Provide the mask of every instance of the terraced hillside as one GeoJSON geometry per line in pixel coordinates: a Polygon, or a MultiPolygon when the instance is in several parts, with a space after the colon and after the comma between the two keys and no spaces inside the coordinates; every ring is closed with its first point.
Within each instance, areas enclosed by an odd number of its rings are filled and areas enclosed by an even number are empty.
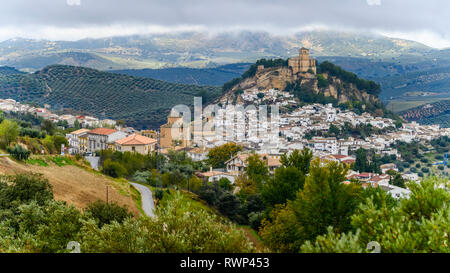
{"type": "Polygon", "coordinates": [[[221,86],[234,78],[238,78],[250,67],[251,63],[235,63],[212,68],[191,68],[181,67],[157,69],[140,69],[118,70],[113,70],[112,72],[134,76],[150,78],[162,80],[175,83],[190,84],[202,85],[221,86]]]}
{"type": "Polygon", "coordinates": [[[444,127],[450,127],[450,100],[445,100],[443,101],[439,101],[434,103],[428,104],[410,109],[406,111],[399,113],[403,118],[412,121],[416,121],[422,124],[438,124],[444,127]]]}
{"type": "Polygon", "coordinates": [[[34,102],[40,104],[46,103],[51,105],[53,109],[77,113],[90,114],[102,118],[123,119],[130,125],[139,128],[155,128],[164,122],[171,108],[178,104],[192,105],[194,96],[202,96],[205,102],[211,101],[220,95],[221,89],[216,87],[187,85],[170,83],[158,80],[104,72],[92,69],[72,66],[54,65],[32,74],[18,75],[6,75],[0,76],[0,98],[12,98],[22,102],[34,102]]]}

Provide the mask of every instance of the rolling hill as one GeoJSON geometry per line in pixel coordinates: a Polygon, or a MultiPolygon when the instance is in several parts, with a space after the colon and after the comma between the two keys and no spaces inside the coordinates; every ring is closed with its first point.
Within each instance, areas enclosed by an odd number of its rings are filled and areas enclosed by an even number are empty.
{"type": "Polygon", "coordinates": [[[34,72],[52,64],[70,65],[75,66],[89,67],[95,69],[102,69],[106,68],[111,69],[119,69],[125,67],[118,65],[112,61],[99,56],[94,53],[87,53],[81,52],[70,51],[66,52],[49,53],[37,54],[28,54],[21,57],[17,59],[13,63],[15,67],[28,72],[34,72]]]}
{"type": "Polygon", "coordinates": [[[5,75],[20,74],[24,74],[24,72],[22,72],[12,67],[4,66],[0,66],[0,75],[5,75]]]}
{"type": "Polygon", "coordinates": [[[46,103],[51,105],[52,109],[74,113],[90,114],[102,118],[123,119],[131,126],[138,128],[154,128],[164,123],[171,108],[178,104],[193,105],[193,96],[202,96],[205,102],[211,101],[221,94],[221,89],[217,87],[177,84],[151,79],[99,71],[94,69],[71,66],[53,65],[33,74],[0,76],[0,98],[12,98],[22,102],[46,103]]]}
{"type": "Polygon", "coordinates": [[[127,70],[114,70],[110,72],[133,76],[157,79],[169,82],[175,83],[190,84],[201,85],[220,86],[234,78],[240,77],[250,66],[250,63],[239,63],[235,64],[224,65],[214,68],[186,68],[180,67],[174,68],[152,69],[145,69],[139,70],[135,69],[127,70]]]}

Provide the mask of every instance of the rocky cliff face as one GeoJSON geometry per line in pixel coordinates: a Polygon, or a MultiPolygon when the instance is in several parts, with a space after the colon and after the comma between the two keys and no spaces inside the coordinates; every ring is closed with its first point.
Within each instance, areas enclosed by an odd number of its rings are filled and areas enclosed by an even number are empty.
{"type": "Polygon", "coordinates": [[[221,103],[242,102],[240,93],[247,91],[261,91],[273,89],[284,90],[291,88],[296,85],[299,85],[301,90],[308,90],[312,91],[316,94],[321,94],[325,97],[332,97],[340,104],[356,100],[365,103],[380,103],[378,97],[356,88],[353,84],[344,82],[340,79],[335,77],[329,76],[325,73],[320,75],[327,81],[327,84],[322,84],[319,88],[319,82],[318,75],[311,73],[303,73],[293,74],[292,69],[289,67],[279,67],[263,69],[257,71],[255,76],[244,79],[229,90],[220,100],[221,103]]]}

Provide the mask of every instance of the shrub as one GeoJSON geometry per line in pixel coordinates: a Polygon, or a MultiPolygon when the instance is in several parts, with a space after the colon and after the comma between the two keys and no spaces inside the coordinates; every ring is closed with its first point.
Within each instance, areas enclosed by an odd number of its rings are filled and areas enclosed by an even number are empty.
{"type": "Polygon", "coordinates": [[[147,183],[148,180],[151,174],[149,171],[136,171],[132,178],[133,181],[141,183],[147,183]]]}
{"type": "Polygon", "coordinates": [[[215,205],[218,201],[218,200],[220,193],[220,189],[217,187],[213,185],[205,185],[199,189],[199,193],[198,194],[200,198],[201,199],[205,201],[209,204],[211,205],[215,205]]]}
{"type": "Polygon", "coordinates": [[[317,76],[318,82],[318,86],[319,88],[323,88],[328,87],[329,83],[328,82],[322,74],[318,74],[317,76]]]}
{"type": "Polygon", "coordinates": [[[251,226],[254,230],[258,231],[261,225],[261,223],[264,218],[264,213],[262,212],[253,212],[248,215],[250,227],[251,226]]]}
{"type": "Polygon", "coordinates": [[[104,225],[110,224],[114,221],[121,223],[126,219],[133,216],[126,207],[123,207],[115,203],[107,203],[100,200],[90,204],[86,209],[86,212],[90,214],[94,219],[96,219],[100,228],[104,225]]]}
{"type": "Polygon", "coordinates": [[[31,174],[18,174],[11,176],[2,176],[4,182],[0,182],[0,208],[6,208],[15,207],[17,203],[22,204],[34,201],[38,204],[41,205],[48,201],[53,199],[52,185],[41,175],[29,173],[31,174]]]}
{"type": "Polygon", "coordinates": [[[238,198],[236,196],[229,192],[223,192],[218,201],[217,207],[220,212],[226,216],[232,218],[238,213],[238,210],[240,206],[240,202],[238,198]]]}
{"type": "Polygon", "coordinates": [[[155,198],[159,200],[162,200],[164,196],[164,191],[160,189],[156,189],[155,192],[155,198]]]}
{"type": "Polygon", "coordinates": [[[104,162],[104,164],[102,170],[103,173],[112,177],[117,178],[123,177],[127,172],[127,171],[120,163],[114,162],[109,159],[104,162]]]}
{"type": "Polygon", "coordinates": [[[18,144],[13,148],[8,147],[8,153],[10,153],[15,159],[20,161],[24,161],[28,159],[31,153],[30,151],[29,151],[21,145],[18,144]]]}
{"type": "Polygon", "coordinates": [[[218,181],[218,184],[222,189],[227,190],[231,190],[232,186],[231,181],[228,179],[224,177],[222,178],[218,181]]]}

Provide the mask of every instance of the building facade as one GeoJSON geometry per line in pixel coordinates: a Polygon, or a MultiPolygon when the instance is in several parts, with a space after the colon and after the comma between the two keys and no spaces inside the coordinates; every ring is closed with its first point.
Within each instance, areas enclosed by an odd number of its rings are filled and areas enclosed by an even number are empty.
{"type": "Polygon", "coordinates": [[[157,140],[140,135],[136,134],[134,134],[129,136],[122,139],[116,140],[114,145],[116,151],[125,152],[134,152],[139,153],[145,155],[150,153],[156,150],[156,148],[157,140]]]}
{"type": "Polygon", "coordinates": [[[87,152],[91,153],[96,151],[108,149],[108,145],[113,144],[117,140],[124,138],[128,135],[122,131],[118,131],[114,129],[104,128],[98,128],[92,130],[88,132],[88,147],[87,152]]]}

